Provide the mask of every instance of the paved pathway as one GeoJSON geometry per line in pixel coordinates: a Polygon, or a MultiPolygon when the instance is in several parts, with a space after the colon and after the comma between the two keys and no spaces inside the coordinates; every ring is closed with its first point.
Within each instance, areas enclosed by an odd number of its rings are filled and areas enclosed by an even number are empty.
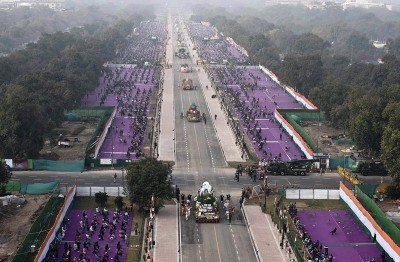
{"type": "MultiPolygon", "coordinates": [[[[173,97],[174,89],[174,80],[173,71],[172,67],[164,70],[164,75],[163,92],[161,110],[160,128],[159,141],[159,160],[168,161],[174,161],[175,152],[175,143],[174,139],[175,133],[174,128],[175,124],[174,119],[174,95],[173,97]]],[[[172,63],[173,59],[173,47],[172,43],[173,29],[173,24],[170,16],[168,22],[168,33],[167,37],[169,37],[166,48],[166,63],[172,63]]]]}
{"type": "Polygon", "coordinates": [[[168,262],[179,261],[178,250],[178,222],[177,209],[176,205],[165,205],[159,212],[155,219],[155,236],[154,257],[154,261],[159,262],[168,262]]]}
{"type": "MultiPolygon", "coordinates": [[[[285,261],[283,262],[290,261],[289,257],[285,250],[280,250],[280,237],[278,232],[270,216],[262,213],[260,206],[248,206],[244,205],[244,210],[248,223],[250,233],[254,241],[256,251],[260,257],[260,261],[285,261]]],[[[294,257],[292,254],[292,258],[294,257]]]]}

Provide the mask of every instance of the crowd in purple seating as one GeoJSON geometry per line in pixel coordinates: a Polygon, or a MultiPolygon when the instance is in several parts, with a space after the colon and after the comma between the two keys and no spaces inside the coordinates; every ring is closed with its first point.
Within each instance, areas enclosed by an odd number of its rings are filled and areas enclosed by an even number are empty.
{"type": "Polygon", "coordinates": [[[166,24],[161,21],[143,21],[137,29],[128,38],[129,45],[123,50],[120,50],[113,62],[127,64],[135,64],[142,65],[146,62],[153,64],[158,63],[165,47],[166,35],[166,24]]]}
{"type": "Polygon", "coordinates": [[[95,210],[84,210],[72,209],[68,219],[64,220],[61,229],[56,238],[56,241],[52,243],[49,253],[50,255],[50,261],[57,261],[68,262],[77,261],[81,262],[94,261],[106,262],[111,260],[117,262],[126,260],[128,240],[130,233],[133,215],[126,210],[122,211],[117,209],[113,212],[108,211],[105,207],[102,211],[98,208],[95,210]]]}
{"type": "Polygon", "coordinates": [[[277,108],[303,108],[295,100],[280,87],[270,79],[259,69],[242,67],[233,68],[223,67],[213,67],[211,70],[211,77],[222,92],[222,100],[233,108],[248,138],[253,144],[254,149],[260,160],[289,160],[300,159],[304,157],[302,153],[297,147],[288,134],[284,132],[283,128],[275,120],[273,111],[277,108]]]}
{"type": "Polygon", "coordinates": [[[234,47],[231,43],[227,41],[225,37],[218,33],[217,29],[207,24],[199,23],[194,23],[188,22],[186,25],[191,39],[194,43],[201,58],[209,63],[223,64],[224,60],[229,61],[233,61],[237,64],[241,64],[247,62],[247,56],[241,53],[241,51],[234,47]]]}
{"type": "Polygon", "coordinates": [[[125,159],[137,159],[143,154],[143,143],[147,121],[147,116],[152,95],[153,82],[155,81],[153,68],[146,67],[144,68],[116,68],[108,70],[101,79],[101,83],[95,91],[87,94],[86,98],[83,102],[84,105],[89,106],[106,105],[104,106],[115,106],[117,111],[116,115],[109,130],[107,130],[107,136],[100,150],[98,157],[102,158],[125,159]]]}

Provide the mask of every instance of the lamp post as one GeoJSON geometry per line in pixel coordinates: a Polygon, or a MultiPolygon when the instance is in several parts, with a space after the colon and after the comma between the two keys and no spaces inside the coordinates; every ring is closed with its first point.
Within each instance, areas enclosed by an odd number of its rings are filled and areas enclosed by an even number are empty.
{"type": "Polygon", "coordinates": [[[267,192],[268,188],[267,177],[264,173],[264,189],[265,193],[264,191],[265,199],[264,198],[265,202],[265,205],[264,203],[265,209],[265,213],[267,208],[266,202],[267,200],[267,192]]]}
{"type": "Polygon", "coordinates": [[[125,179],[124,174],[125,176],[125,170],[123,165],[122,170],[122,184],[123,190],[122,194],[125,195],[127,195],[127,193],[125,185],[125,179]]]}
{"type": "Polygon", "coordinates": [[[113,164],[114,160],[113,162],[114,147],[114,139],[112,129],[111,131],[112,148],[111,157],[111,161],[112,169],[114,168],[113,164]]]}

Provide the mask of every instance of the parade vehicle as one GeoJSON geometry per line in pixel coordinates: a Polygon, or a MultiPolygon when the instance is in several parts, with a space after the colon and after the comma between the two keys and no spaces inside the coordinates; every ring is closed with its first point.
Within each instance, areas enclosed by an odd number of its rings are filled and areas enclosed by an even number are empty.
{"type": "Polygon", "coordinates": [[[184,90],[191,90],[195,89],[195,86],[193,84],[193,80],[188,78],[186,78],[182,80],[181,84],[181,88],[184,90]]]}
{"type": "Polygon", "coordinates": [[[186,119],[190,122],[198,122],[202,120],[202,118],[199,110],[198,109],[196,104],[194,103],[192,103],[192,104],[189,108],[186,113],[186,119]]]}
{"type": "Polygon", "coordinates": [[[192,69],[187,65],[189,64],[182,64],[180,68],[180,72],[184,73],[188,73],[192,72],[192,69]]]}
{"type": "Polygon", "coordinates": [[[214,192],[212,187],[209,182],[205,181],[200,188],[197,195],[194,199],[195,205],[195,210],[194,214],[196,223],[218,223],[220,219],[218,204],[217,198],[214,196],[214,192]]]}
{"type": "Polygon", "coordinates": [[[368,162],[362,162],[358,164],[356,172],[359,173],[364,176],[387,176],[388,174],[388,172],[385,167],[382,161],[370,161],[368,162]]]}
{"type": "Polygon", "coordinates": [[[312,163],[313,165],[314,160],[293,160],[291,161],[286,161],[288,162],[280,161],[271,161],[266,165],[266,169],[267,173],[274,175],[282,175],[280,176],[289,175],[299,176],[298,175],[304,176],[308,173],[309,173],[312,163]]]}
{"type": "Polygon", "coordinates": [[[181,59],[185,59],[189,57],[189,52],[186,52],[185,48],[179,48],[178,52],[175,52],[175,56],[179,57],[181,59]]]}

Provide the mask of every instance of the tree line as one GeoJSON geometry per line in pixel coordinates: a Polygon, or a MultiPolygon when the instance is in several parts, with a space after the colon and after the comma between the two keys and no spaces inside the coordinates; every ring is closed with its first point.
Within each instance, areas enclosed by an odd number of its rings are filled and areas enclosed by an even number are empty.
{"type": "Polygon", "coordinates": [[[66,10],[62,11],[56,11],[44,6],[37,6],[33,8],[27,7],[21,7],[9,10],[0,10],[0,54],[7,54],[17,49],[23,49],[27,43],[36,42],[40,38],[43,33],[52,34],[60,31],[67,32],[73,28],[95,24],[104,23],[113,25],[121,19],[127,20],[136,24],[143,20],[144,17],[149,18],[153,17],[152,10],[153,7],[149,5],[126,3],[115,4],[111,3],[92,3],[88,1],[77,1],[79,2],[68,1],[66,4],[66,10]]]}
{"type": "Polygon", "coordinates": [[[381,158],[394,179],[396,185],[400,185],[400,162],[397,157],[400,153],[400,125],[398,124],[400,99],[400,38],[388,39],[388,43],[384,52],[378,50],[371,45],[366,35],[353,30],[347,33],[349,38],[340,45],[345,45],[345,50],[353,50],[357,48],[357,52],[343,52],[338,55],[332,47],[332,43],[310,32],[296,34],[267,21],[253,16],[241,17],[230,15],[226,16],[205,14],[201,12],[194,15],[190,18],[195,21],[208,20],[227,36],[230,36],[248,51],[251,64],[262,64],[272,69],[283,83],[291,86],[307,97],[324,112],[332,125],[346,130],[358,148],[365,151],[371,156],[381,158]],[[381,56],[381,63],[373,62],[379,52],[381,56]]]}
{"type": "Polygon", "coordinates": [[[16,51],[5,57],[0,57],[0,158],[12,158],[17,159],[36,158],[43,145],[44,139],[54,127],[59,126],[63,120],[64,109],[71,109],[80,105],[81,98],[89,91],[94,89],[98,84],[98,79],[104,69],[103,64],[115,56],[115,49],[125,44],[125,38],[132,30],[132,23],[125,21],[121,21],[112,27],[102,23],[81,28],[76,28],[67,33],[58,32],[54,34],[43,34],[37,43],[28,44],[24,50],[16,51]]]}

